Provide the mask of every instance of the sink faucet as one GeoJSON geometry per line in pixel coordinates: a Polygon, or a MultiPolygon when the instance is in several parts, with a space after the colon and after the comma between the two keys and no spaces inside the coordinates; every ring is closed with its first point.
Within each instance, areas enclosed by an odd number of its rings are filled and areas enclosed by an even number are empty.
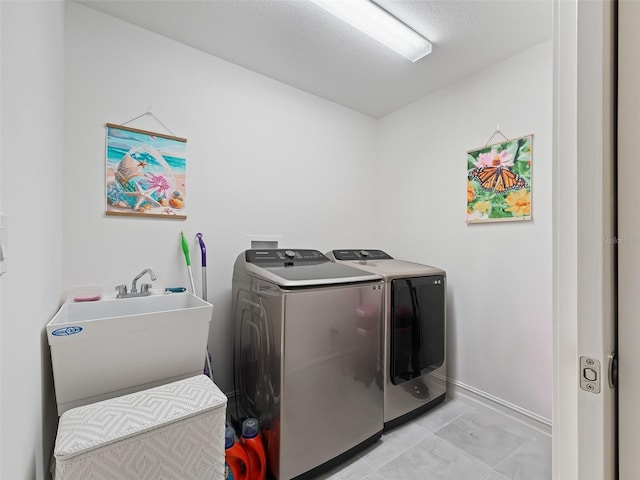
{"type": "MultiPolygon", "coordinates": [[[[138,293],[136,284],[138,280],[148,273],[149,274],[152,281],[156,281],[156,276],[154,272],[150,269],[146,268],[148,269],[145,269],[141,272],[133,279],[130,294],[136,294],[138,293]]],[[[148,292],[148,286],[147,288],[143,288],[141,293],[146,293],[147,290],[148,292]]]]}
{"type": "Polygon", "coordinates": [[[149,283],[143,283],[141,286],[140,292],[138,292],[137,287],[137,281],[141,278],[148,273],[152,281],[156,281],[156,275],[152,270],[147,268],[140,273],[133,279],[130,292],[127,292],[127,287],[125,284],[119,285],[115,287],[116,291],[118,292],[116,298],[125,298],[147,296],[151,294],[150,290],[152,285],[149,283]]]}

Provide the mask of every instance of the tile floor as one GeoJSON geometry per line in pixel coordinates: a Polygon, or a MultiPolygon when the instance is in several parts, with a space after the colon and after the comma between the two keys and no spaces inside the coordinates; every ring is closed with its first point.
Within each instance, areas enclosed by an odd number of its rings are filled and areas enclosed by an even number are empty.
{"type": "Polygon", "coordinates": [[[385,433],[379,441],[358,456],[330,471],[318,476],[316,480],[551,480],[551,436],[479,404],[470,403],[457,399],[447,401],[417,419],[385,433]]]}

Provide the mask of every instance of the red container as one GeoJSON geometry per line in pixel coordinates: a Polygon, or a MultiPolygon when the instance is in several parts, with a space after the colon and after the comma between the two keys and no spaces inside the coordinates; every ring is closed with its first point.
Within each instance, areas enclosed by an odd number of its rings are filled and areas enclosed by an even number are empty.
{"type": "Polygon", "coordinates": [[[267,467],[265,450],[259,432],[259,428],[258,421],[254,418],[248,418],[243,422],[242,431],[241,442],[245,449],[249,460],[249,480],[265,480],[267,467]]]}
{"type": "Polygon", "coordinates": [[[249,460],[245,449],[239,444],[235,442],[235,433],[232,427],[226,427],[225,434],[225,480],[249,480],[249,460]]]}

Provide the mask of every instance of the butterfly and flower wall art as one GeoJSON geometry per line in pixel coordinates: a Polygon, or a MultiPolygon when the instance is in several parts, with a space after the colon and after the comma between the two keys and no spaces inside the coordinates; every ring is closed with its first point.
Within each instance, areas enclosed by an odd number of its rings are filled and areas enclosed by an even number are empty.
{"type": "Polygon", "coordinates": [[[531,220],[531,171],[533,134],[476,149],[467,152],[467,223],[476,223],[531,220]]]}

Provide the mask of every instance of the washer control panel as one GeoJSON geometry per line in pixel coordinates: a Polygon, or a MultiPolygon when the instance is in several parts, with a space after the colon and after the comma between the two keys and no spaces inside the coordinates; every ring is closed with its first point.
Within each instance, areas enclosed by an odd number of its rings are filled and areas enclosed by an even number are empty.
{"type": "Polygon", "coordinates": [[[368,260],[373,260],[394,259],[389,255],[381,250],[371,250],[355,249],[353,250],[333,250],[332,252],[336,260],[344,261],[355,260],[363,261],[368,260]]]}
{"type": "Polygon", "coordinates": [[[316,250],[280,249],[257,249],[255,250],[247,250],[245,253],[245,258],[247,262],[259,265],[270,265],[268,266],[283,265],[287,266],[294,264],[308,264],[328,262],[329,260],[320,252],[316,250]]]}

